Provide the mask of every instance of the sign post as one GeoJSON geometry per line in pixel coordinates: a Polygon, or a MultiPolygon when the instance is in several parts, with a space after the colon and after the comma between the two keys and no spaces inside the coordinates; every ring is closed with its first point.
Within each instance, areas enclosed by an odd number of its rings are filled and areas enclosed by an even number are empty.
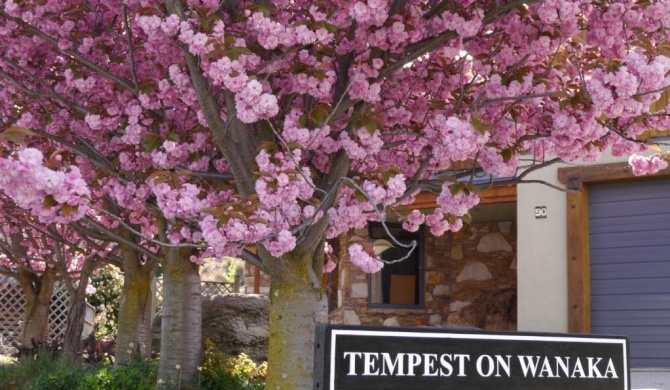
{"type": "Polygon", "coordinates": [[[527,333],[496,333],[473,331],[448,331],[432,328],[404,328],[321,325],[317,328],[314,390],[327,390],[436,389],[481,390],[630,390],[628,343],[626,337],[593,336],[589,335],[527,333]]]}

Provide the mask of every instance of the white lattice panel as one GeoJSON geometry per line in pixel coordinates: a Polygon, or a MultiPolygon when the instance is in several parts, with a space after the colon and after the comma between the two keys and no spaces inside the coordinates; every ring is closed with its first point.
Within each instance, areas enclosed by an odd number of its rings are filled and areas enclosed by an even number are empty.
{"type": "MultiPolygon", "coordinates": [[[[9,284],[0,290],[0,334],[7,340],[12,340],[17,342],[20,336],[21,328],[25,306],[25,298],[19,285],[9,284]]],[[[55,287],[51,302],[49,321],[49,340],[59,339],[63,336],[66,326],[69,297],[66,287],[62,284],[58,283],[55,287]]]]}
{"type": "Polygon", "coordinates": [[[49,336],[50,340],[59,340],[63,337],[67,324],[67,317],[70,298],[66,288],[64,284],[57,284],[51,301],[49,321],[49,336]]]}
{"type": "Polygon", "coordinates": [[[5,340],[14,340],[20,335],[20,323],[22,319],[25,303],[25,299],[18,285],[9,284],[0,290],[0,332],[5,340]]]}

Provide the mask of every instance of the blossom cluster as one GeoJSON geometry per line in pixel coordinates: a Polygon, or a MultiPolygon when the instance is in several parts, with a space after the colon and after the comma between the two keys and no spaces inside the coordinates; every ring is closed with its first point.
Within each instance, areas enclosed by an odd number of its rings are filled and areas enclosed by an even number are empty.
{"type": "Polygon", "coordinates": [[[5,194],[13,199],[16,204],[23,208],[28,209],[43,223],[65,223],[78,220],[84,216],[89,209],[90,197],[90,192],[77,166],[71,166],[68,171],[54,170],[45,167],[42,152],[33,148],[27,148],[16,152],[15,157],[0,158],[0,186],[5,194]]]}
{"type": "Polygon", "coordinates": [[[369,250],[367,251],[359,244],[353,244],[348,247],[349,258],[352,263],[362,270],[367,273],[374,273],[379,272],[383,268],[384,264],[374,253],[369,250]]]}
{"type": "Polygon", "coordinates": [[[652,174],[656,173],[661,170],[667,168],[668,162],[658,153],[647,157],[638,155],[632,155],[629,159],[629,163],[631,166],[634,174],[638,176],[652,174]]]}

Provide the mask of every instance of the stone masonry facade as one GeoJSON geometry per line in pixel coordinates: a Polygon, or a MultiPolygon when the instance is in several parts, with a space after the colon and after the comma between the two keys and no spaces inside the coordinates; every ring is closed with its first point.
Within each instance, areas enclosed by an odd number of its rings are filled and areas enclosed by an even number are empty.
{"type": "Polygon", "coordinates": [[[469,326],[491,330],[516,330],[516,245],[517,239],[515,221],[474,223],[466,226],[459,232],[436,237],[426,232],[424,258],[424,304],[422,308],[408,309],[368,307],[368,276],[348,261],[346,251],[349,241],[355,236],[368,240],[368,229],[360,229],[339,238],[340,264],[334,272],[340,272],[336,297],[337,309],[331,312],[330,323],[362,325],[413,326],[441,326],[448,325],[469,326]]]}

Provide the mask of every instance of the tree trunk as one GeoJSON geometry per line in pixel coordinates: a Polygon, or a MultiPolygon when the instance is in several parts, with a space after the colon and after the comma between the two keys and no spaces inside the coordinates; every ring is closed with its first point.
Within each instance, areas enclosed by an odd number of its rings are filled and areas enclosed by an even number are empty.
{"type": "Polygon", "coordinates": [[[141,357],[151,355],[151,323],[153,318],[154,300],[154,293],[152,289],[152,285],[154,278],[154,269],[141,264],[135,251],[129,251],[128,256],[124,253],[124,261],[123,265],[124,279],[120,302],[114,365],[117,366],[128,364],[134,356],[141,357]]]}
{"type": "Polygon", "coordinates": [[[87,261],[80,270],[76,287],[73,280],[64,280],[68,289],[68,293],[70,296],[70,301],[68,310],[67,321],[63,343],[63,355],[73,361],[77,362],[81,361],[83,349],[82,336],[87,305],[86,300],[86,290],[89,280],[90,275],[94,272],[97,267],[101,266],[101,262],[87,261]]]}
{"type": "Polygon", "coordinates": [[[297,259],[286,255],[280,259],[273,260],[281,265],[281,274],[273,274],[270,298],[270,316],[268,366],[266,389],[299,390],[313,390],[314,346],[315,324],[327,322],[327,297],[316,280],[318,276],[307,268],[313,265],[312,259],[297,259]]]}
{"type": "Polygon", "coordinates": [[[21,332],[20,342],[23,347],[32,347],[32,341],[39,342],[43,342],[47,340],[49,335],[49,320],[51,299],[56,281],[56,272],[52,267],[47,267],[41,276],[37,277],[33,274],[29,275],[24,275],[20,274],[18,278],[24,294],[26,301],[21,332]]]}
{"type": "Polygon", "coordinates": [[[67,317],[67,323],[63,343],[63,355],[75,361],[80,361],[83,349],[82,338],[86,308],[85,292],[88,276],[76,289],[75,293],[70,295],[70,302],[67,317]]]}
{"type": "Polygon", "coordinates": [[[183,248],[170,248],[164,262],[162,311],[160,360],[158,372],[157,389],[172,389],[179,388],[181,384],[192,382],[196,378],[197,368],[200,364],[202,347],[201,342],[202,314],[201,287],[198,266],[190,261],[191,251],[183,248]]]}

